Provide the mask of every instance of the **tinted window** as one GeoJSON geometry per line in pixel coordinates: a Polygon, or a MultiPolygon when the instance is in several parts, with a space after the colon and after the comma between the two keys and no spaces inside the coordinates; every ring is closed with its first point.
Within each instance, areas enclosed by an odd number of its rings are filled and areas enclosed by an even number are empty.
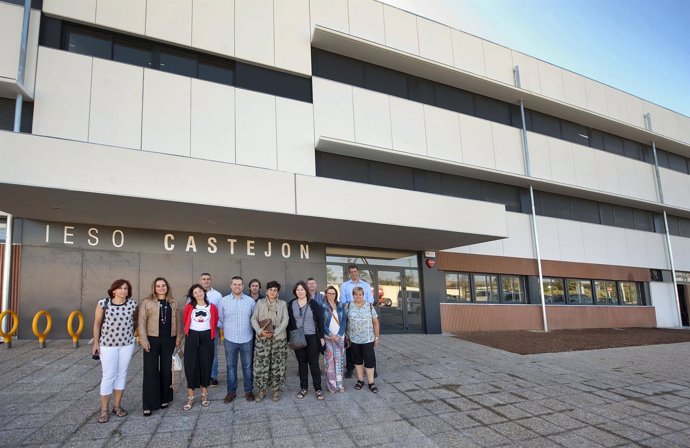
{"type": "Polygon", "coordinates": [[[369,182],[372,184],[411,190],[414,190],[414,180],[412,171],[412,168],[396,165],[392,165],[373,161],[369,163],[369,182]]]}
{"type": "Polygon", "coordinates": [[[560,129],[560,124],[558,119],[538,112],[533,111],[532,116],[533,130],[535,132],[557,138],[560,138],[561,134],[560,129]]]}
{"type": "Polygon", "coordinates": [[[663,215],[658,213],[654,213],[653,215],[654,227],[654,231],[657,233],[665,233],[664,221],[663,220],[663,215]]]}
{"type": "Polygon", "coordinates": [[[363,63],[354,59],[349,58],[324,51],[314,49],[312,55],[314,59],[314,75],[360,87],[364,87],[364,76],[363,63]]]}
{"type": "Polygon", "coordinates": [[[434,83],[432,82],[418,77],[408,76],[408,97],[410,100],[432,105],[434,104],[434,83]]]}
{"type": "Polygon", "coordinates": [[[574,123],[567,121],[563,120],[561,121],[562,133],[563,139],[575,143],[586,146],[590,147],[590,140],[588,134],[588,128],[584,126],[574,123]]]}
{"type": "Polygon", "coordinates": [[[93,32],[82,30],[77,30],[73,29],[68,31],[67,38],[67,51],[90,56],[107,59],[111,59],[111,51],[112,41],[108,36],[93,32]]]}
{"type": "Polygon", "coordinates": [[[469,115],[474,115],[473,96],[468,92],[464,91],[442,84],[435,84],[435,105],[442,108],[469,115]]]}
{"type": "Polygon", "coordinates": [[[601,224],[606,225],[613,226],[615,225],[615,221],[613,209],[613,206],[609,204],[603,204],[599,203],[599,209],[601,224]]]}
{"type": "Polygon", "coordinates": [[[403,98],[407,98],[407,81],[406,76],[402,73],[376,65],[364,63],[365,88],[403,98]]]}
{"type": "Polygon", "coordinates": [[[549,193],[541,193],[541,208],[543,215],[556,218],[571,219],[570,201],[565,197],[549,193]]]}
{"type": "Polygon", "coordinates": [[[635,227],[635,229],[645,231],[654,231],[654,223],[653,216],[652,212],[647,211],[643,210],[639,210],[635,209],[633,212],[635,227]]]}
{"type": "MultiPolygon", "coordinates": [[[[522,129],[522,121],[520,107],[512,104],[508,106],[510,107],[511,123],[512,126],[518,128],[522,129]]],[[[527,128],[530,129],[529,125],[527,128]]]]}
{"type": "Polygon", "coordinates": [[[363,183],[367,183],[368,179],[368,170],[367,161],[362,159],[341,156],[327,153],[317,152],[316,163],[316,172],[318,176],[351,181],[363,183]]]}
{"type": "Polygon", "coordinates": [[[623,142],[621,138],[607,133],[603,133],[604,150],[611,153],[619,155],[624,155],[623,142]]]}
{"type": "Polygon", "coordinates": [[[600,221],[598,205],[596,202],[578,198],[572,198],[570,199],[572,214],[572,219],[584,222],[597,223],[597,225],[600,221]]]}
{"type": "Polygon", "coordinates": [[[311,83],[310,79],[239,62],[235,66],[235,74],[237,87],[248,89],[303,101],[310,102],[312,98],[311,83]]]}
{"type": "Polygon", "coordinates": [[[668,153],[665,151],[657,148],[657,157],[658,165],[661,167],[665,168],[669,168],[669,164],[668,153]]]}
{"type": "Polygon", "coordinates": [[[234,85],[234,77],[233,64],[229,62],[222,62],[224,63],[200,59],[198,66],[198,78],[204,80],[229,85],[234,85]]]}
{"type": "Polygon", "coordinates": [[[511,120],[510,111],[507,103],[480,95],[475,95],[475,113],[477,117],[500,123],[507,125],[511,125],[511,120]]]}
{"type": "Polygon", "coordinates": [[[624,152],[625,156],[634,159],[639,160],[643,160],[642,146],[640,143],[636,142],[626,139],[624,139],[623,142],[624,152]]]}
{"type": "Polygon", "coordinates": [[[687,174],[688,171],[687,166],[687,162],[686,158],[675,153],[667,152],[669,168],[676,171],[687,174]]]}
{"type": "Polygon", "coordinates": [[[442,194],[441,178],[441,174],[439,173],[416,169],[414,172],[414,187],[415,191],[439,194],[442,194]]]}
{"type": "Polygon", "coordinates": [[[633,229],[635,228],[635,224],[634,219],[633,210],[627,207],[620,206],[614,205],[613,208],[614,214],[615,226],[618,227],[633,229]]]}
{"type": "Polygon", "coordinates": [[[667,221],[670,235],[679,236],[680,236],[679,221],[678,223],[679,218],[675,217],[676,216],[667,215],[667,221]]]}
{"type": "Polygon", "coordinates": [[[152,67],[153,61],[152,49],[147,47],[126,42],[119,41],[115,41],[113,47],[113,60],[142,67],[152,67]]]}
{"type": "Polygon", "coordinates": [[[654,160],[653,153],[651,146],[642,145],[642,150],[643,160],[648,163],[653,164],[654,164],[654,160]]]}
{"type": "Polygon", "coordinates": [[[596,149],[604,150],[603,136],[602,132],[599,131],[591,128],[590,133],[590,146],[596,149]]]}
{"type": "Polygon", "coordinates": [[[683,218],[678,218],[679,235],[683,237],[690,237],[690,220],[683,218]]]}
{"type": "Polygon", "coordinates": [[[160,70],[188,77],[197,77],[197,62],[196,57],[188,55],[184,53],[168,50],[160,51],[160,70]]]}
{"type": "Polygon", "coordinates": [[[483,200],[490,202],[500,203],[505,205],[507,211],[519,212],[521,211],[520,200],[520,191],[518,187],[488,182],[484,182],[483,189],[484,189],[483,200]]]}
{"type": "Polygon", "coordinates": [[[481,200],[483,194],[481,181],[474,179],[470,179],[456,176],[441,174],[442,190],[444,195],[473,199],[481,200]]]}

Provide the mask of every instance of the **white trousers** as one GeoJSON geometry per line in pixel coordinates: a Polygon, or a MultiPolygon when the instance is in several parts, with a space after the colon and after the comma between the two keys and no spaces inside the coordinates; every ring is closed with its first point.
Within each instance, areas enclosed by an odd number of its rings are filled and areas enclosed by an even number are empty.
{"type": "Polygon", "coordinates": [[[100,357],[102,368],[102,379],[100,389],[100,395],[105,396],[110,395],[114,390],[124,390],[128,367],[134,351],[135,344],[125,346],[115,347],[100,346],[100,357]]]}

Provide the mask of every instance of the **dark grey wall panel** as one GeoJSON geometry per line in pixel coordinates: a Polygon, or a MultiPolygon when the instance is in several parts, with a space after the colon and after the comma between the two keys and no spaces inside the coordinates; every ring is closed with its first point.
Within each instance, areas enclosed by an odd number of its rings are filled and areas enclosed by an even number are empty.
{"type": "Polygon", "coordinates": [[[150,254],[142,253],[140,256],[140,269],[138,280],[140,287],[140,293],[137,299],[144,299],[150,292],[150,287],[154,278],[161,276],[167,279],[172,289],[173,295],[181,306],[185,303],[184,298],[189,287],[199,279],[193,278],[192,271],[192,256],[179,254],[150,254]]]}
{"type": "Polygon", "coordinates": [[[290,295],[286,282],[286,262],[278,260],[260,259],[250,259],[242,260],[241,275],[244,278],[245,290],[248,290],[248,284],[251,279],[255,278],[259,279],[262,285],[262,290],[265,294],[266,283],[271,280],[277,280],[281,285],[280,297],[285,299],[290,295]]]}
{"type": "Polygon", "coordinates": [[[224,257],[196,255],[193,258],[193,265],[192,270],[193,282],[198,282],[201,273],[207,272],[211,274],[213,281],[213,287],[224,295],[230,294],[230,279],[236,275],[240,275],[241,269],[241,265],[240,260],[224,257]]]}
{"type": "Polygon", "coordinates": [[[286,263],[285,267],[286,283],[284,287],[286,293],[286,297],[288,300],[293,298],[292,289],[297,281],[302,280],[306,281],[307,278],[312,277],[316,280],[319,285],[319,289],[322,290],[327,286],[326,281],[326,271],[325,260],[321,263],[310,263],[296,262],[286,263]]]}

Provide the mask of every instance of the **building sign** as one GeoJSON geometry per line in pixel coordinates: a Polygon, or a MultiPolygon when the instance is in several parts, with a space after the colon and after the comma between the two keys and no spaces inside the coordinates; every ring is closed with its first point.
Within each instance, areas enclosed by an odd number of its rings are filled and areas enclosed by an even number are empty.
{"type": "Polygon", "coordinates": [[[222,256],[234,258],[259,258],[288,260],[317,261],[325,259],[325,245],[316,243],[248,237],[230,235],[194,233],[190,232],[135,229],[93,225],[45,222],[24,220],[22,231],[22,245],[45,246],[84,249],[135,252],[222,256]]]}

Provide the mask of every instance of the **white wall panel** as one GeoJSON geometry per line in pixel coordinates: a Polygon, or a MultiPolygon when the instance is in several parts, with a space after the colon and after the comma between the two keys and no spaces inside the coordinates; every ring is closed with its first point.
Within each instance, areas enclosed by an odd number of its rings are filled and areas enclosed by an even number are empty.
{"type": "Polygon", "coordinates": [[[417,30],[416,16],[405,11],[383,4],[385,28],[385,42],[387,46],[409,53],[419,55],[419,46],[417,30]]]}
{"type": "Polygon", "coordinates": [[[476,244],[470,246],[470,253],[476,255],[501,256],[503,256],[504,253],[502,240],[494,240],[484,243],[476,244]]]}
{"type": "Polygon", "coordinates": [[[600,189],[607,192],[618,193],[620,192],[619,185],[618,172],[616,166],[616,159],[620,157],[613,154],[598,150],[594,151],[598,182],[600,189]]]}
{"type": "Polygon", "coordinates": [[[20,48],[20,42],[22,26],[23,8],[19,6],[5,3],[0,3],[0,29],[3,33],[3,37],[0,41],[0,78],[18,79],[17,78],[20,48]]]}
{"type": "Polygon", "coordinates": [[[386,40],[384,22],[383,4],[373,0],[349,0],[348,4],[349,14],[349,18],[350,34],[376,43],[385,44],[386,40]]]}
{"type": "Polygon", "coordinates": [[[638,180],[634,174],[636,172],[637,164],[635,160],[623,157],[616,157],[616,167],[619,183],[618,191],[625,196],[635,197],[639,197],[638,188],[638,180]]]}
{"type": "Polygon", "coordinates": [[[559,247],[561,260],[576,262],[586,262],[585,249],[583,240],[582,223],[578,221],[560,219],[556,219],[559,237],[559,247]]]}
{"type": "Polygon", "coordinates": [[[462,159],[460,128],[458,114],[447,110],[431,106],[424,105],[425,122],[428,154],[431,157],[448,160],[459,163],[462,159]]]}
{"type": "Polygon", "coordinates": [[[585,87],[587,98],[587,108],[602,115],[608,115],[606,98],[605,85],[587,78],[584,78],[585,87]]]}
{"type": "Polygon", "coordinates": [[[420,56],[438,62],[452,66],[453,64],[453,51],[451,39],[451,33],[449,27],[418,16],[417,22],[420,56]]]}
{"type": "Polygon", "coordinates": [[[677,301],[676,294],[673,283],[649,282],[651,301],[655,311],[657,328],[667,328],[680,327],[682,324],[679,318],[677,308],[677,301]]]}
{"type": "Polygon", "coordinates": [[[548,180],[552,179],[551,164],[549,154],[548,137],[543,135],[531,132],[528,132],[528,137],[529,151],[531,166],[531,174],[535,177],[548,180]]]}
{"type": "Polygon", "coordinates": [[[642,162],[635,163],[634,176],[637,181],[637,189],[638,197],[645,200],[654,201],[658,200],[656,176],[654,166],[650,164],[642,162]]]}
{"type": "Polygon", "coordinates": [[[24,86],[33,97],[34,89],[38,50],[39,32],[41,16],[40,11],[32,10],[30,17],[30,27],[27,44],[27,52],[25,73],[24,86]]]}
{"type": "Polygon", "coordinates": [[[91,81],[92,57],[41,47],[39,53],[36,80],[33,126],[34,134],[84,141],[88,140],[88,131],[91,81]]]}
{"type": "Polygon", "coordinates": [[[71,18],[80,21],[94,23],[96,16],[96,0],[44,0],[42,10],[45,14],[54,15],[71,18]]]}
{"type": "Polygon", "coordinates": [[[608,115],[617,120],[625,122],[626,120],[626,94],[619,90],[608,86],[604,86],[604,90],[607,104],[608,115]]]}
{"type": "Polygon", "coordinates": [[[489,168],[495,168],[495,156],[494,158],[491,124],[489,121],[459,113],[463,163],[489,168]]]}
{"type": "MultiPolygon", "coordinates": [[[[674,259],[674,265],[676,270],[686,271],[690,271],[690,257],[686,256],[690,253],[690,238],[686,238],[677,236],[670,236],[674,259]]],[[[664,252],[665,256],[664,260],[667,265],[668,263],[668,256],[666,252],[664,252]]]]}
{"type": "Polygon", "coordinates": [[[235,94],[236,100],[236,162],[240,164],[273,169],[277,169],[276,116],[276,97],[256,92],[236,88],[235,94]]]}
{"type": "Polygon", "coordinates": [[[235,153],[235,89],[232,87],[196,79],[191,79],[191,157],[232,163],[236,161],[235,153]]]}
{"type": "MultiPolygon", "coordinates": [[[[644,264],[645,267],[662,269],[670,269],[667,252],[665,236],[658,233],[645,232],[645,247],[640,249],[643,253],[645,259],[644,264]]],[[[683,257],[686,261],[687,268],[690,269],[690,257],[684,256],[683,257]]],[[[690,252],[681,252],[686,255],[690,252]]],[[[677,264],[675,269],[678,269],[677,264]]]]}
{"type": "Polygon", "coordinates": [[[387,95],[358,88],[353,88],[354,121],[355,127],[355,141],[366,144],[388,148],[392,148],[391,123],[390,115],[389,96],[387,95]]]}
{"type": "Polygon", "coordinates": [[[561,256],[559,242],[560,240],[558,230],[557,219],[541,216],[537,216],[537,228],[539,239],[540,252],[542,259],[551,260],[561,260],[561,256]]]}
{"type": "Polygon", "coordinates": [[[563,102],[565,99],[564,87],[562,75],[563,70],[551,64],[539,60],[539,71],[541,90],[542,94],[546,96],[563,102]]]}
{"type": "Polygon", "coordinates": [[[234,45],[235,24],[234,1],[214,0],[193,0],[192,45],[193,47],[229,56],[234,56],[234,45]]]}
{"type": "Polygon", "coordinates": [[[318,25],[338,31],[349,33],[348,10],[347,0],[310,0],[311,27],[318,25]]]}
{"type": "Polygon", "coordinates": [[[675,138],[679,135],[678,122],[676,119],[677,114],[667,109],[646,101],[643,104],[643,114],[649,113],[651,117],[653,131],[668,137],[675,138]]]}
{"type": "Polygon", "coordinates": [[[291,0],[289,1],[274,1],[275,42],[275,66],[302,74],[311,75],[311,30],[309,20],[309,0],[291,0]]]}
{"type": "Polygon", "coordinates": [[[144,69],[144,89],[142,135],[142,149],[150,151],[186,156],[190,156],[191,94],[191,79],[155,70],[144,69]]]}
{"type": "Polygon", "coordinates": [[[495,159],[495,167],[498,170],[525,175],[525,167],[521,137],[521,131],[516,128],[498,123],[491,122],[492,137],[495,159]]]}
{"type": "Polygon", "coordinates": [[[539,62],[537,59],[516,51],[511,51],[513,66],[519,66],[520,83],[520,87],[525,90],[539,94],[541,93],[539,66],[539,62]]]}
{"type": "Polygon", "coordinates": [[[313,117],[313,106],[308,103],[276,97],[277,134],[277,170],[309,175],[315,175],[315,167],[313,117]]]}
{"type": "Polygon", "coordinates": [[[424,117],[424,105],[416,102],[406,100],[391,96],[390,99],[390,108],[392,132],[392,138],[393,148],[397,150],[423,155],[427,155],[426,136],[424,117]]]}
{"type": "Polygon", "coordinates": [[[189,46],[192,40],[192,0],[147,0],[146,5],[147,9],[146,14],[146,35],[152,37],[189,46]]]}
{"type": "Polygon", "coordinates": [[[507,48],[487,41],[483,41],[484,58],[485,62],[486,76],[495,80],[503,82],[510,85],[514,85],[512,58],[511,51],[507,48]]]}
{"type": "Polygon", "coordinates": [[[582,76],[567,70],[562,71],[563,84],[564,88],[565,102],[585,109],[588,107],[585,80],[582,76]]]}
{"type": "Polygon", "coordinates": [[[484,57],[483,41],[479,38],[452,28],[451,33],[453,48],[454,62],[454,66],[460,69],[486,77],[486,71],[484,57]]]}
{"type": "Polygon", "coordinates": [[[93,58],[93,64],[89,129],[89,142],[139,149],[141,149],[142,103],[144,68],[93,58]]]}
{"type": "Polygon", "coordinates": [[[606,243],[606,226],[589,223],[581,223],[582,233],[582,237],[585,259],[587,263],[604,264],[608,264],[608,259],[606,243]]]}
{"type": "Polygon", "coordinates": [[[137,34],[144,35],[146,26],[146,2],[139,0],[97,0],[95,22],[102,26],[137,34]]]}
{"type": "Polygon", "coordinates": [[[629,229],[624,229],[625,236],[628,249],[628,258],[626,262],[628,266],[649,267],[651,262],[646,251],[646,235],[652,233],[629,229]]]}
{"type": "Polygon", "coordinates": [[[665,202],[671,205],[686,208],[690,208],[690,178],[688,175],[665,168],[659,168],[661,181],[665,202]]]}
{"type": "Polygon", "coordinates": [[[597,174],[597,169],[595,153],[594,149],[580,145],[572,145],[573,164],[575,169],[575,175],[576,185],[586,188],[595,189],[599,189],[599,184],[597,174]]]}
{"type": "Polygon", "coordinates": [[[629,265],[630,256],[629,256],[627,243],[625,229],[608,226],[603,226],[605,229],[606,240],[607,258],[609,264],[620,265],[625,266],[629,265]]]}
{"type": "Polygon", "coordinates": [[[508,231],[509,238],[502,240],[503,248],[503,256],[523,258],[535,258],[533,241],[532,236],[532,232],[531,215],[522,213],[506,212],[508,231]]]}
{"type": "Polygon", "coordinates": [[[238,58],[273,66],[275,62],[274,57],[274,37],[273,0],[235,0],[235,53],[238,58]]]}
{"type": "Polygon", "coordinates": [[[551,166],[552,179],[557,182],[575,185],[577,181],[573,157],[572,154],[572,144],[566,141],[554,138],[548,138],[549,154],[551,166]]]}
{"type": "Polygon", "coordinates": [[[679,140],[684,142],[690,144],[690,118],[680,114],[676,114],[677,127],[678,131],[677,135],[679,140]]]}
{"type": "Polygon", "coordinates": [[[326,136],[351,141],[355,141],[353,102],[353,87],[348,85],[316,77],[312,78],[314,111],[315,131],[315,140],[318,140],[319,136],[326,136]]]}

